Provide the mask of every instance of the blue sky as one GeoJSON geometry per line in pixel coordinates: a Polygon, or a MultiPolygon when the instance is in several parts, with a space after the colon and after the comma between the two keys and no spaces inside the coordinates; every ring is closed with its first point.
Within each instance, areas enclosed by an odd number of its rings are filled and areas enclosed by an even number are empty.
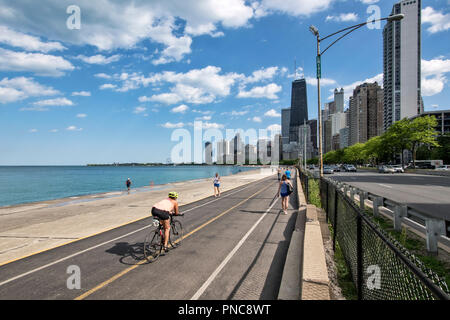
{"type": "MultiPolygon", "coordinates": [[[[3,129],[0,135],[0,165],[54,165],[123,162],[165,162],[176,142],[171,141],[171,134],[177,127],[192,130],[194,120],[202,120],[205,128],[229,129],[279,129],[281,108],[289,107],[295,60],[299,70],[308,80],[308,105],[310,118],[317,117],[317,88],[315,84],[315,40],[307,28],[313,23],[323,36],[347,26],[366,21],[372,13],[366,13],[370,5],[378,6],[382,17],[389,16],[394,0],[251,0],[194,0],[114,1],[110,0],[88,1],[42,0],[37,4],[22,0],[12,1],[0,0],[0,124],[3,129]],[[71,4],[80,8],[80,29],[72,28],[74,10],[66,11],[71,4]]],[[[361,29],[339,42],[322,57],[322,96],[324,103],[330,100],[334,87],[345,87],[347,98],[353,88],[362,81],[382,81],[382,29],[361,29]]],[[[449,109],[450,37],[450,13],[448,0],[429,0],[422,3],[422,91],[426,110],[449,109]]]]}

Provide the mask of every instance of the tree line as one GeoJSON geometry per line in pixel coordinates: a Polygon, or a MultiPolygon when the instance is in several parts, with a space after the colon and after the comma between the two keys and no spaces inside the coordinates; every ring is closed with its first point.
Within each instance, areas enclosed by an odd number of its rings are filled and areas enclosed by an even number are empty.
{"type": "MultiPolygon", "coordinates": [[[[426,116],[424,117],[418,117],[412,120],[407,118],[396,122],[383,134],[372,138],[364,143],[358,143],[346,148],[328,152],[324,155],[323,160],[325,164],[349,163],[350,164],[365,164],[369,163],[376,165],[383,163],[390,163],[395,162],[397,155],[402,154],[404,150],[409,150],[412,154],[414,168],[418,153],[422,160],[429,160],[434,156],[438,159],[448,163],[450,159],[449,149],[450,141],[450,135],[439,136],[436,127],[438,123],[435,116],[426,116]]],[[[318,158],[307,161],[310,164],[318,164],[318,158]]],[[[405,166],[403,156],[402,158],[402,166],[405,166]]]]}

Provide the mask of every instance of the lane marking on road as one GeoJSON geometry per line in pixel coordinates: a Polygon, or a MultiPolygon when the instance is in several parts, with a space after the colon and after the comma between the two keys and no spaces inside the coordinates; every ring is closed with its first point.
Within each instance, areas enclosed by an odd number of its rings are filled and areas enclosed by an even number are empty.
{"type": "Polygon", "coordinates": [[[239,249],[259,224],[272,209],[277,202],[278,198],[272,204],[245,235],[227,256],[223,261],[211,275],[190,300],[198,300],[200,297],[214,280],[221,271],[232,258],[239,249]]]}
{"type": "MultiPolygon", "coordinates": [[[[72,240],[56,246],[38,251],[6,262],[0,264],[0,268],[6,265],[35,255],[55,249],[77,242],[96,236],[100,234],[105,233],[125,226],[147,219],[152,216],[150,215],[145,217],[130,221],[118,226],[103,230],[93,234],[72,240]]],[[[221,199],[228,197],[232,195],[248,188],[253,184],[249,182],[245,187],[238,190],[234,192],[221,197],[210,201],[204,204],[197,207],[191,208],[183,212],[188,212],[194,209],[213,202],[218,201],[221,199]]],[[[201,201],[209,197],[207,197],[200,199],[184,204],[180,208],[186,206],[195,202],[201,201]]],[[[235,190],[232,189],[228,191],[235,190]]],[[[236,187],[239,188],[241,187],[236,187]]]]}
{"type": "MultiPolygon", "coordinates": [[[[119,237],[115,238],[83,250],[60,259],[47,264],[16,276],[7,280],[0,282],[0,287],[6,284],[24,277],[47,268],[54,265],[72,258],[102,246],[121,239],[128,236],[139,232],[147,228],[151,227],[151,224],[142,228],[133,231],[119,237]]],[[[187,212],[198,208],[203,206],[208,203],[211,203],[230,196],[245,189],[250,187],[250,185],[232,193],[217,199],[210,201],[206,203],[184,211],[187,212]]],[[[82,240],[83,239],[79,239],[74,241],[68,242],[67,244],[82,240]]],[[[135,221],[143,220],[147,218],[140,219],[135,221]]],[[[44,251],[51,250],[49,249],[44,251]]]]}
{"type": "Polygon", "coordinates": [[[383,187],[384,187],[392,189],[392,186],[387,185],[383,184],[377,184],[383,187]]]}
{"type": "MultiPolygon", "coordinates": [[[[147,262],[146,260],[142,260],[135,265],[124,270],[98,285],[92,289],[77,297],[73,300],[82,300],[86,298],[101,289],[105,287],[116,280],[120,278],[131,271],[135,269],[139,266],[147,262]]],[[[203,224],[174,242],[176,243],[187,238],[205,227],[244,203],[271,187],[270,185],[255,193],[246,199],[243,200],[237,204],[223,212],[217,216],[208,221],[203,224]]]]}

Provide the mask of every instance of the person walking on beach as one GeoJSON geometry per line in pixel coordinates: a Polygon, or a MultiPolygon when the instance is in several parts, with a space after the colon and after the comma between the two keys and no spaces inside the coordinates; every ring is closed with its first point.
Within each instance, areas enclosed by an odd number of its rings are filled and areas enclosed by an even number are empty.
{"type": "Polygon", "coordinates": [[[178,192],[171,192],[168,194],[168,198],[162,200],[154,205],[151,210],[152,216],[159,218],[160,222],[163,226],[164,230],[164,251],[167,252],[169,251],[168,246],[169,235],[170,229],[170,215],[174,214],[175,215],[180,215],[179,210],[177,198],[178,198],[178,192]]]}
{"type": "Polygon", "coordinates": [[[213,178],[214,190],[214,196],[217,197],[217,196],[220,197],[220,181],[221,181],[218,173],[216,173],[214,179],[213,178]]]}
{"type": "Polygon", "coordinates": [[[130,193],[131,181],[129,177],[126,182],[126,186],[127,186],[128,193],[130,193]]]}
{"type": "Polygon", "coordinates": [[[289,203],[290,187],[292,187],[291,183],[287,178],[286,174],[284,174],[281,179],[277,193],[277,197],[281,196],[282,198],[282,209],[285,215],[287,215],[287,212],[289,203]]]}

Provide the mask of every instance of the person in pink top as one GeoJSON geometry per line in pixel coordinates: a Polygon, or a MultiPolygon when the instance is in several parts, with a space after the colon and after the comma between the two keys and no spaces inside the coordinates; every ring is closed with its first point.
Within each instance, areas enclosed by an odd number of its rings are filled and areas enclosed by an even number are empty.
{"type": "Polygon", "coordinates": [[[178,192],[169,192],[168,198],[164,199],[157,203],[152,207],[152,215],[159,218],[161,223],[164,228],[164,248],[165,252],[168,252],[168,244],[170,229],[170,214],[180,215],[177,200],[178,196],[178,192]]]}

